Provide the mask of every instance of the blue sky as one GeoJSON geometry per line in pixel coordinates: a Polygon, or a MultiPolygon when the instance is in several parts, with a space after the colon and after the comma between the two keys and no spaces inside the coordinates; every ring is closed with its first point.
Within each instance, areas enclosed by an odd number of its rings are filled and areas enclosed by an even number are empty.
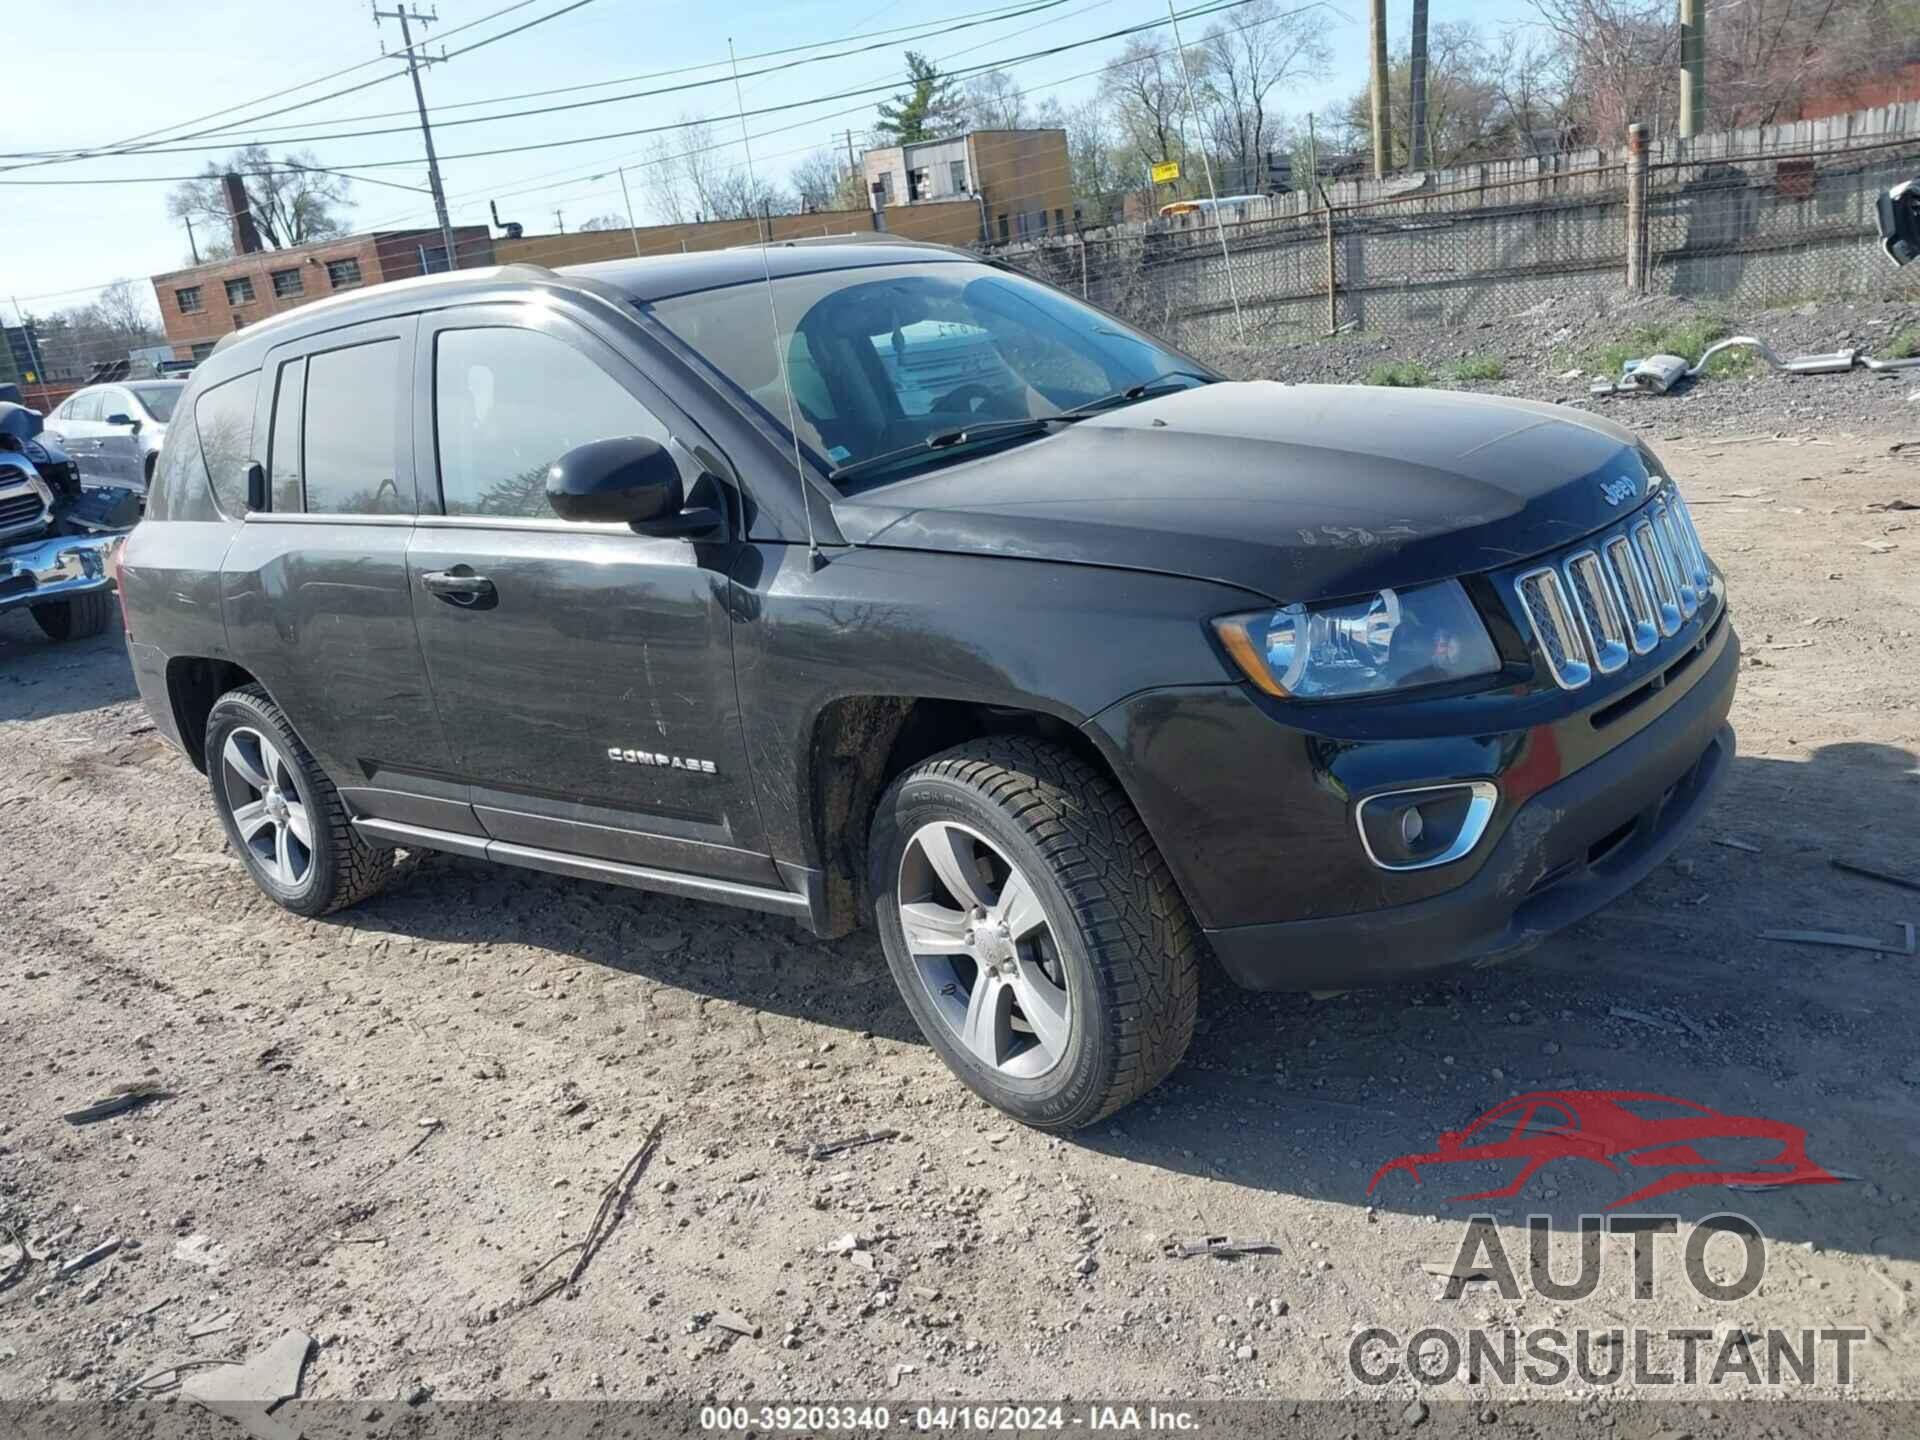
{"type": "MultiPolygon", "coordinates": [[[[935,27],[951,17],[987,8],[994,0],[805,0],[788,4],[597,0],[525,33],[427,70],[425,83],[455,223],[483,223],[490,197],[532,233],[552,231],[558,207],[569,230],[591,214],[624,210],[613,166],[644,158],[646,136],[474,160],[460,153],[671,123],[687,110],[710,114],[719,139],[738,135],[730,84],[491,124],[450,125],[476,112],[458,104],[519,92],[634,77],[631,84],[522,104],[538,105],[724,76],[729,37],[743,55],[898,27],[935,27]],[[643,78],[688,66],[710,67],[669,78],[643,78]]],[[[29,0],[10,16],[6,151],[101,145],[182,122],[369,59],[400,43],[395,25],[376,31],[366,0],[199,0],[159,6],[122,0],[29,0]]],[[[78,188],[0,188],[0,307],[47,311],[90,299],[89,288],[123,276],[140,279],[186,262],[186,233],[165,215],[166,185],[137,179],[193,173],[217,152],[100,159],[21,172],[7,178],[128,180],[78,188]]],[[[915,42],[910,31],[872,53],[816,63],[746,82],[746,107],[789,104],[899,79],[906,42],[954,67],[982,63],[1165,17],[1165,0],[1068,0],[1054,9],[915,42]]],[[[758,170],[780,180],[805,153],[871,121],[875,97],[822,102],[751,121],[758,170]]],[[[384,61],[403,77],[242,130],[187,143],[278,142],[310,133],[407,125],[407,117],[360,119],[412,105],[402,66],[384,61]]],[[[1335,60],[1327,81],[1279,101],[1291,115],[1321,108],[1365,83],[1365,0],[1332,0],[1320,11],[1335,60]]],[[[323,163],[416,162],[366,173],[425,190],[418,128],[403,134],[309,143],[323,163]]],[[[1091,92],[1095,80],[1080,77],[1118,47],[1113,42],[1015,67],[1027,88],[1072,102],[1091,92]]],[[[428,195],[362,183],[354,187],[356,230],[432,223],[428,195]]],[[[1432,0],[1433,22],[1470,18],[1493,29],[1528,17],[1526,0],[1432,0]]],[[[501,8],[509,0],[440,0],[435,36],[501,8]]],[[[561,7],[567,0],[540,0],[447,41],[450,48],[561,7]]],[[[277,107],[384,73],[373,66],[239,114],[277,107]]],[[[1407,27],[1408,3],[1389,5],[1394,36],[1407,27]]],[[[645,202],[630,170],[635,209],[646,223],[645,202]]]]}

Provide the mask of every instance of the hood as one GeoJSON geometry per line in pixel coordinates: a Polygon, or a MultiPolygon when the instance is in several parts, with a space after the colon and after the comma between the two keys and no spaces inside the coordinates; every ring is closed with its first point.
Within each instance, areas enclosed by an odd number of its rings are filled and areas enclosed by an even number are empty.
{"type": "Polygon", "coordinates": [[[1140,403],[1075,424],[1047,438],[865,492],[833,506],[844,535],[856,544],[1002,555],[1154,571],[1228,583],[1281,602],[1320,600],[1500,568],[1562,546],[1617,520],[1646,496],[1652,475],[1633,434],[1616,425],[1564,407],[1463,393],[1353,386],[1293,386],[1270,382],[1222,382],[1140,403]]]}

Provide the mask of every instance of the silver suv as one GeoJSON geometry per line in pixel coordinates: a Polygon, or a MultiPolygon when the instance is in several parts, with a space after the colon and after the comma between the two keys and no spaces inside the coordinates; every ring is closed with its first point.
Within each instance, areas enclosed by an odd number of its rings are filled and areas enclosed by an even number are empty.
{"type": "Polygon", "coordinates": [[[176,403],[186,384],[184,380],[151,380],[94,386],[76,392],[46,417],[46,431],[66,450],[87,483],[119,485],[145,495],[176,403]]]}

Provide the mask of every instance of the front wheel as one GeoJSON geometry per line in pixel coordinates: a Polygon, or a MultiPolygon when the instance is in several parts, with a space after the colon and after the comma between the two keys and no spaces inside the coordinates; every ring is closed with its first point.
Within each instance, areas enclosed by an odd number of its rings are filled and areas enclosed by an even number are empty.
{"type": "Polygon", "coordinates": [[[106,631],[112,619],[113,596],[108,590],[86,592],[65,600],[48,602],[30,607],[32,614],[39,627],[48,638],[56,642],[92,637],[106,631]]]}
{"type": "Polygon", "coordinates": [[[1066,1132],[1110,1115],[1157,1085],[1181,1059],[1191,1039],[1197,1005],[1199,940],[1190,914],[1138,813],[1110,778],[1060,746],[1015,736],[962,744],[915,767],[895,781],[877,808],[869,852],[877,923],[890,968],[922,1032],[954,1072],[986,1101],[1036,1128],[1066,1132]]]}

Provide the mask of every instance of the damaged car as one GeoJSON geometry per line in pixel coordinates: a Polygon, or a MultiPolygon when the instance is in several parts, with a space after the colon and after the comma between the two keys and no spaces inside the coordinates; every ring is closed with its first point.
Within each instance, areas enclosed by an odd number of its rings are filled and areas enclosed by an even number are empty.
{"type": "Polygon", "coordinates": [[[122,538],[138,517],[138,499],[124,487],[83,488],[78,468],[57,442],[45,434],[41,414],[20,404],[0,401],[0,612],[26,607],[47,637],[60,642],[96,635],[108,628],[114,612],[112,562],[122,538]]]}

